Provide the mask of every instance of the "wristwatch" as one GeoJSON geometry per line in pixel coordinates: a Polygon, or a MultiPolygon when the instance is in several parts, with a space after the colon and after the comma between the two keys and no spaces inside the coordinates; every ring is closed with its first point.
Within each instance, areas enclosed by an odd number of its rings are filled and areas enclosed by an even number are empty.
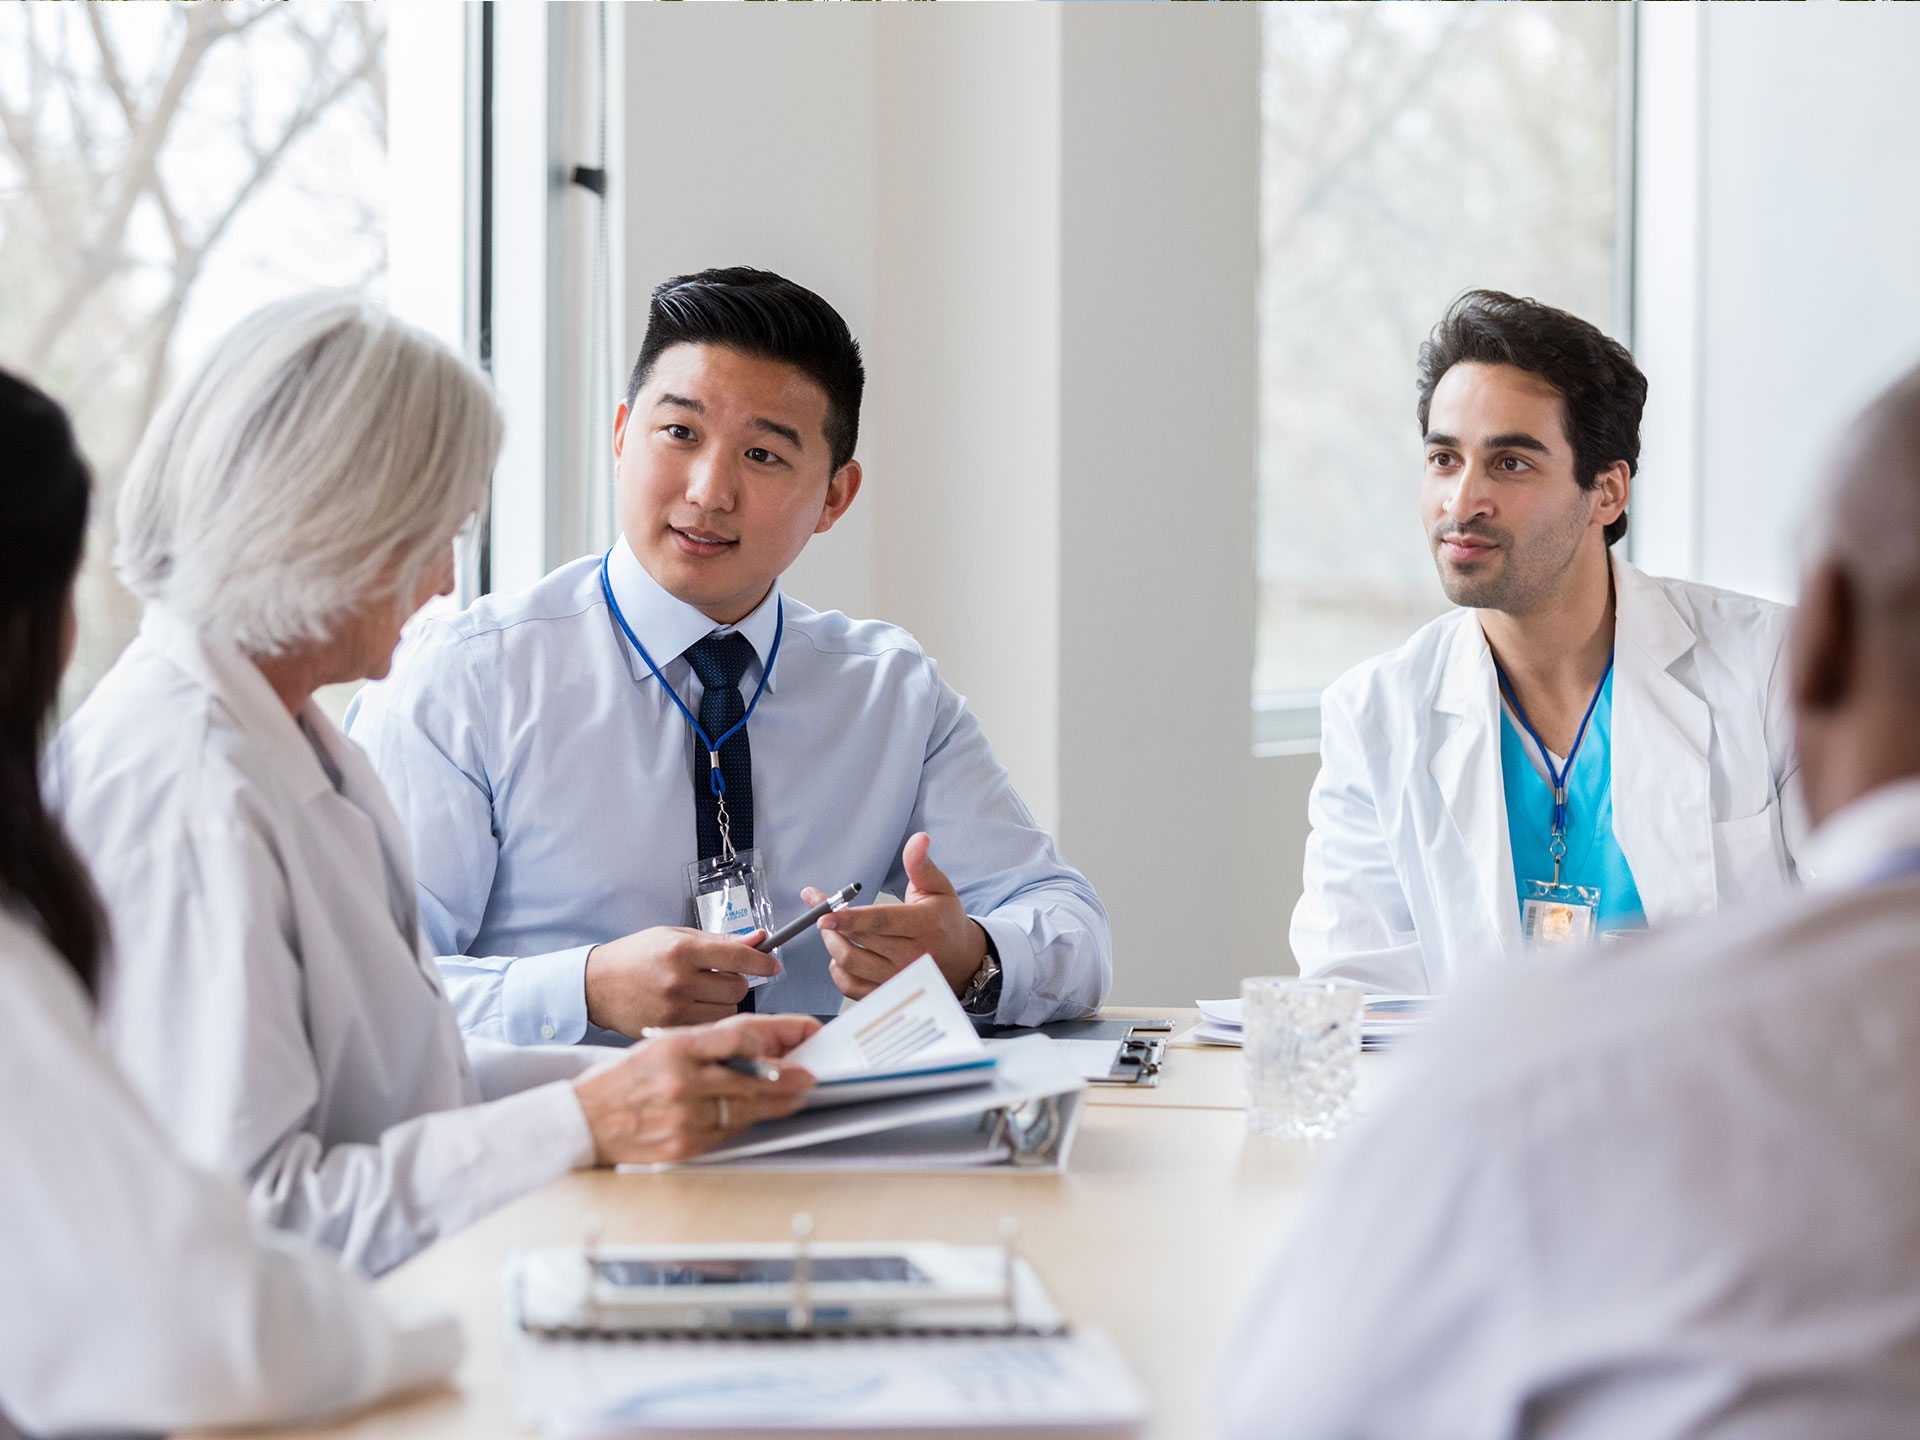
{"type": "Polygon", "coordinates": [[[986,946],[983,960],[960,997],[962,1008],[971,1015],[982,1016],[992,1015],[997,1011],[1002,989],[1002,966],[992,935],[982,926],[986,946]]]}

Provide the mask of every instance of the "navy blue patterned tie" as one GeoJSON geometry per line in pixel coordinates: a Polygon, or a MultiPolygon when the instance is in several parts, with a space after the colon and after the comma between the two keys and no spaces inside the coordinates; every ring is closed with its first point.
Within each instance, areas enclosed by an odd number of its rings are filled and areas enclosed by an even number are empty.
{"type": "MultiPolygon", "coordinates": [[[[736,631],[724,636],[708,635],[684,652],[704,688],[699,709],[700,726],[709,737],[716,740],[741,721],[746,709],[739,687],[753,653],[750,643],[736,631]]],[[[752,849],[754,832],[750,749],[747,730],[744,726],[720,747],[729,834],[735,851],[742,852],[752,849]]],[[[694,785],[699,856],[703,859],[723,854],[718,816],[719,803],[711,788],[709,758],[695,739],[694,785]]],[[[756,995],[750,989],[738,1008],[744,1013],[756,1010],[756,995]]]]}
{"type": "MultiPolygon", "coordinates": [[[[709,634],[684,652],[704,688],[698,712],[701,728],[714,740],[740,722],[746,709],[739,685],[755,652],[745,637],[736,632],[722,636],[709,634]]],[[[745,852],[754,846],[754,822],[750,749],[747,731],[744,727],[722,746],[720,752],[730,836],[735,850],[745,852]]],[[[708,756],[695,740],[694,775],[698,853],[702,859],[722,854],[717,802],[710,783],[708,756]]]]}

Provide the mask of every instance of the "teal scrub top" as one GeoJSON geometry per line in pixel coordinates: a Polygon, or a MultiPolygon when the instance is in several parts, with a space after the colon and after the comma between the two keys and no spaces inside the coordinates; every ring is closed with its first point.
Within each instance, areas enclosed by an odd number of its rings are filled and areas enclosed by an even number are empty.
{"type": "MultiPolygon", "coordinates": [[[[1561,883],[1596,888],[1601,892],[1596,929],[1603,931],[1645,927],[1644,909],[1632,873],[1614,835],[1611,787],[1611,732],[1612,673],[1608,674],[1567,780],[1566,855],[1561,867],[1561,883]]],[[[1502,774],[1517,893],[1523,910],[1530,880],[1550,881],[1555,873],[1549,847],[1553,801],[1552,789],[1527,754],[1520,732],[1502,707],[1502,774]]]]}

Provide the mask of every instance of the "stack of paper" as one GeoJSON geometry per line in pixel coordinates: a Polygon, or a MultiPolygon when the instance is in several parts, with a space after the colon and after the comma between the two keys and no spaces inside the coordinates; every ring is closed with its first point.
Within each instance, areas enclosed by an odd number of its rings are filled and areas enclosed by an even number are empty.
{"type": "MultiPolygon", "coordinates": [[[[1366,999],[1362,1027],[1363,1049],[1380,1049],[1418,1029],[1429,1016],[1435,1002],[1433,996],[1369,995],[1366,999]]],[[[1243,1044],[1242,1000],[1196,1001],[1203,1017],[1201,1024],[1188,1037],[1200,1043],[1237,1047],[1243,1044]]]]}
{"type": "Polygon", "coordinates": [[[1239,999],[1212,1001],[1196,1001],[1203,1017],[1202,1023],[1187,1037],[1201,1043],[1238,1047],[1243,1044],[1242,1003],[1239,999]]]}

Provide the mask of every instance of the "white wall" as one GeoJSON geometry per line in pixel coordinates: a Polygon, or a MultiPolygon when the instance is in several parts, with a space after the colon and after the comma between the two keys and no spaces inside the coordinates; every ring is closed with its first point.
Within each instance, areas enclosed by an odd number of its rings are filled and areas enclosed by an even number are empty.
{"type": "Polygon", "coordinates": [[[1826,447],[1851,414],[1902,369],[1920,361],[1920,172],[1916,172],[1915,137],[1920,135],[1920,12],[1904,6],[1702,7],[1643,8],[1643,96],[1642,157],[1641,305],[1637,347],[1655,393],[1649,404],[1647,480],[1661,490],[1635,543],[1658,568],[1785,600],[1794,594],[1798,523],[1826,447]]]}
{"type": "Polygon", "coordinates": [[[886,362],[870,369],[868,513],[876,518],[875,567],[877,612],[913,631],[976,711],[1029,806],[1046,826],[1059,820],[1060,699],[1060,88],[1062,11],[1054,6],[907,6],[878,12],[876,57],[878,350],[886,362]]]}
{"type": "Polygon", "coordinates": [[[1275,834],[1276,804],[1297,832],[1313,760],[1252,757],[1250,708],[1255,586],[1252,537],[1257,417],[1258,11],[1241,7],[1067,7],[1064,53],[1063,188],[1061,843],[1099,888],[1114,918],[1117,999],[1172,1004],[1237,992],[1238,976],[1290,969],[1283,934],[1299,878],[1297,849],[1275,834]]]}
{"type": "MultiPolygon", "coordinates": [[[[713,266],[750,265],[775,270],[829,298],[864,344],[870,376],[886,364],[876,337],[875,26],[860,7],[648,5],[621,7],[625,33],[624,174],[618,178],[625,230],[626,297],[624,339],[617,348],[630,364],[644,330],[650,290],[664,278],[713,266]]],[[[879,611],[875,574],[876,506],[862,501],[830,532],[812,542],[787,579],[791,593],[819,607],[870,615],[879,611]]],[[[616,387],[624,399],[624,370],[616,387]]]]}
{"type": "Polygon", "coordinates": [[[1710,13],[1706,16],[1704,196],[1705,326],[1703,511],[1714,522],[1705,528],[1702,574],[1718,583],[1790,598],[1795,576],[1794,532],[1811,480],[1834,433],[1871,394],[1920,357],[1920,182],[1915,146],[1920,133],[1920,10],[1893,6],[1805,7],[1778,16],[1710,13]]]}

